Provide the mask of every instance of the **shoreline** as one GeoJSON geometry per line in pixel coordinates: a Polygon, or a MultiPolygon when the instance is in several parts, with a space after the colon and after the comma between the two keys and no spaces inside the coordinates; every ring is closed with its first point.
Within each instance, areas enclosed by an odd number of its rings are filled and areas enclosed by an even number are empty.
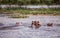
{"type": "MultiPolygon", "coordinates": [[[[35,15],[31,14],[27,14],[26,16],[60,16],[60,15],[56,15],[50,14],[41,14],[35,15]]],[[[21,14],[24,16],[25,16],[25,15],[21,14]]]]}

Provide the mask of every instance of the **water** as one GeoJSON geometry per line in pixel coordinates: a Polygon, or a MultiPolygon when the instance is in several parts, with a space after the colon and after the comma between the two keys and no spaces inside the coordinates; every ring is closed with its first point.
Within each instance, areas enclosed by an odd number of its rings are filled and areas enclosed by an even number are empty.
{"type": "Polygon", "coordinates": [[[46,5],[24,5],[20,7],[27,8],[33,9],[32,8],[36,9],[37,7],[37,9],[42,8],[59,8],[60,6],[60,5],[48,5],[50,6],[46,5]]]}
{"type": "MultiPolygon", "coordinates": [[[[0,31],[0,38],[60,38],[60,16],[31,16],[28,18],[23,18],[25,19],[19,18],[20,19],[15,18],[17,19],[5,17],[3,16],[4,17],[0,17],[0,23],[1,23],[5,24],[2,26],[11,26],[15,24],[17,22],[23,22],[23,26],[15,27],[9,29],[1,30],[0,31]],[[36,20],[40,21],[41,25],[43,25],[38,29],[36,29],[32,28],[34,29],[28,27],[31,26],[31,21],[34,21],[32,20],[36,20]],[[47,27],[46,24],[48,23],[54,23],[54,26],[52,27],[47,27]],[[44,25],[45,25],[45,26],[44,27],[44,25]]],[[[1,27],[1,26],[0,25],[0,27],[1,27]]]]}
{"type": "Polygon", "coordinates": [[[48,5],[50,6],[46,5],[21,5],[23,6],[15,5],[0,5],[1,8],[10,8],[8,7],[13,8],[17,8],[21,7],[24,8],[28,8],[32,9],[32,8],[36,9],[37,7],[37,9],[42,8],[60,8],[60,5],[48,5]]]}

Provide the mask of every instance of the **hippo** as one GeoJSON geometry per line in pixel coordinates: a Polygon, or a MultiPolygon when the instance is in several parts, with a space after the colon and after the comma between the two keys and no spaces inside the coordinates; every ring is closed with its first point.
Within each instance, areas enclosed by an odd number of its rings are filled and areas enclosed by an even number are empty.
{"type": "Polygon", "coordinates": [[[32,21],[31,27],[33,28],[33,26],[36,28],[38,28],[42,25],[38,22],[40,21],[32,21]]]}
{"type": "Polygon", "coordinates": [[[47,26],[52,27],[53,25],[53,23],[48,23],[47,26]]]}
{"type": "Polygon", "coordinates": [[[14,25],[19,26],[23,25],[22,22],[15,22],[17,23],[14,25]]]}

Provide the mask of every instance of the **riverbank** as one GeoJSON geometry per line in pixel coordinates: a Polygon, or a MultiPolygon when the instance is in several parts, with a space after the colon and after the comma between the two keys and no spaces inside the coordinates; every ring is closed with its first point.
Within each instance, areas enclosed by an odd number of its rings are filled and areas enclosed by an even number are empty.
{"type": "Polygon", "coordinates": [[[60,16],[60,15],[56,15],[50,14],[39,14],[35,15],[31,14],[24,15],[26,14],[0,14],[0,17],[4,17],[13,18],[18,18],[16,19],[20,18],[24,18],[22,19],[27,18],[28,18],[32,16],[32,17],[35,16],[39,16],[37,17],[42,16],[44,16],[42,17],[47,16],[60,16]]]}
{"type": "Polygon", "coordinates": [[[60,15],[60,9],[58,8],[45,9],[44,8],[40,9],[19,9],[13,8],[15,9],[0,9],[0,14],[9,14],[7,15],[12,14],[12,16],[16,15],[14,16],[25,15],[60,15]]]}

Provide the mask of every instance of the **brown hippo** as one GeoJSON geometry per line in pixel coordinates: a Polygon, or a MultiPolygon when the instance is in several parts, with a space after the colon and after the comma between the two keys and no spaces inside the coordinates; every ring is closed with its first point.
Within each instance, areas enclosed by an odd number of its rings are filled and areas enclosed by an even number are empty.
{"type": "Polygon", "coordinates": [[[17,27],[18,26],[21,26],[22,24],[22,22],[16,22],[17,27]]]}
{"type": "Polygon", "coordinates": [[[53,25],[53,23],[48,23],[47,26],[52,27],[53,25]]]}
{"type": "Polygon", "coordinates": [[[41,25],[40,26],[39,21],[32,21],[31,27],[35,26],[35,28],[39,28],[41,25]]]}

